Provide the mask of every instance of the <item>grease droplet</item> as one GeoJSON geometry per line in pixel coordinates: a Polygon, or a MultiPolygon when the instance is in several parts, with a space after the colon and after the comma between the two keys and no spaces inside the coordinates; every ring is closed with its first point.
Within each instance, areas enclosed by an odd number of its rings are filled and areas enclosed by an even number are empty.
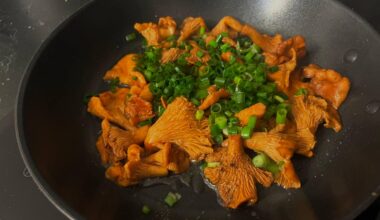
{"type": "Polygon", "coordinates": [[[358,54],[357,50],[353,49],[349,49],[344,55],[343,58],[345,62],[349,63],[353,63],[357,60],[358,56],[358,54]]]}
{"type": "Polygon", "coordinates": [[[31,177],[31,176],[27,168],[25,167],[23,171],[23,176],[26,177],[31,177]]]}
{"type": "Polygon", "coordinates": [[[257,214],[255,211],[252,211],[251,213],[251,217],[252,215],[253,217],[258,215],[257,214]]]}
{"type": "Polygon", "coordinates": [[[367,113],[371,114],[375,114],[378,111],[380,107],[380,101],[373,101],[371,102],[366,105],[366,109],[365,109],[367,113]]]}

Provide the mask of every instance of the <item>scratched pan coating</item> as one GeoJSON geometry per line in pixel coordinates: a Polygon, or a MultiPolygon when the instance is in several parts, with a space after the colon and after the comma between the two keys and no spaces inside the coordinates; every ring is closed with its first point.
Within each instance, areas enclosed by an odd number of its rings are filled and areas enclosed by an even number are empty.
{"type": "Polygon", "coordinates": [[[333,1],[260,0],[256,1],[246,0],[201,0],[181,1],[169,0],[155,1],[151,0],[133,1],[113,1],[96,1],[86,6],[60,26],[43,45],[30,64],[20,87],[17,105],[17,118],[16,123],[18,140],[23,157],[34,179],[46,196],[68,217],[79,219],[142,219],[146,218],[175,219],[243,219],[247,218],[270,219],[337,219],[354,218],[375,199],[379,192],[380,178],[378,174],[380,150],[379,127],[380,121],[379,104],[380,36],[364,21],[348,9],[333,1]],[[96,137],[99,131],[99,122],[88,114],[82,100],[85,94],[104,90],[103,73],[125,54],[137,50],[139,42],[127,43],[124,36],[131,32],[134,22],[156,21],[159,16],[171,15],[179,22],[187,16],[203,16],[210,27],[223,16],[231,15],[258,28],[262,32],[271,34],[280,33],[287,37],[300,33],[306,38],[308,54],[303,63],[316,63],[326,68],[332,68],[349,77],[353,84],[347,100],[340,109],[345,128],[338,134],[326,129],[319,129],[315,156],[311,159],[296,157],[294,162],[303,186],[298,190],[284,190],[276,186],[264,190],[259,187],[259,202],[253,207],[243,207],[237,210],[228,210],[218,205],[215,193],[201,183],[195,167],[193,171],[180,177],[171,177],[162,180],[165,184],[155,184],[155,179],[146,187],[121,188],[104,178],[104,169],[101,165],[95,147],[96,137]],[[174,208],[167,208],[162,200],[169,191],[179,192],[183,197],[174,208]],[[143,204],[149,205],[153,211],[148,217],[140,213],[143,204]]]}

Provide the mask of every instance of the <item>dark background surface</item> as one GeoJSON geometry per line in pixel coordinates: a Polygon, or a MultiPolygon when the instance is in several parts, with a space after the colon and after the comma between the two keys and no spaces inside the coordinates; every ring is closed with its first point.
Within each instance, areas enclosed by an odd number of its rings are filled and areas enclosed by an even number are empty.
{"type": "MultiPolygon", "coordinates": [[[[52,31],[61,23],[79,8],[89,2],[88,0],[1,0],[0,3],[0,175],[0,220],[17,219],[66,219],[55,207],[54,208],[38,189],[29,175],[22,161],[17,147],[13,125],[14,119],[14,107],[18,85],[24,70],[34,54],[52,31]]],[[[340,1],[369,21],[376,30],[380,31],[380,2],[377,0],[369,0],[363,1],[352,0],[348,1],[340,1]]],[[[372,206],[359,217],[359,219],[376,219],[380,206],[378,199],[372,206]]]]}

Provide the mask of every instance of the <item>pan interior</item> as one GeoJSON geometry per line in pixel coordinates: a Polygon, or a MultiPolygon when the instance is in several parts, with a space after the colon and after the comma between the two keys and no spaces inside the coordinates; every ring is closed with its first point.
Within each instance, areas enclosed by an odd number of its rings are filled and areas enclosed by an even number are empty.
{"type": "Polygon", "coordinates": [[[282,219],[332,219],[355,216],[372,201],[380,181],[378,173],[380,149],[377,126],[380,122],[380,113],[368,110],[368,104],[378,103],[379,92],[376,84],[380,79],[379,71],[380,43],[379,36],[362,20],[342,6],[332,1],[294,0],[259,1],[241,0],[232,1],[224,0],[219,1],[205,0],[179,1],[172,0],[162,1],[145,0],[141,1],[96,1],[72,18],[51,37],[49,43],[40,51],[23,82],[18,103],[18,130],[26,163],[33,168],[36,180],[45,188],[49,197],[58,202],[63,210],[70,216],[91,219],[128,219],[144,218],[141,209],[145,203],[154,211],[149,217],[177,219],[239,219],[251,217],[282,219]],[[151,181],[152,186],[121,188],[106,180],[94,145],[100,128],[98,120],[88,114],[82,100],[84,96],[105,89],[102,79],[103,73],[125,54],[138,50],[139,42],[126,43],[125,36],[133,31],[134,22],[156,21],[159,16],[173,16],[179,22],[187,16],[203,16],[210,27],[225,15],[231,15],[258,28],[262,32],[270,34],[280,33],[287,37],[299,33],[306,38],[308,54],[303,63],[316,63],[324,67],[335,69],[351,79],[352,88],[348,98],[340,110],[344,126],[343,132],[336,134],[326,129],[320,129],[314,159],[295,157],[295,166],[303,185],[299,190],[284,190],[276,186],[263,190],[259,188],[259,203],[253,207],[244,207],[236,211],[227,210],[217,203],[215,193],[201,182],[196,170],[180,177],[171,177],[163,179],[166,184],[154,184],[156,180],[151,181]],[[180,192],[182,200],[173,208],[168,208],[162,201],[169,191],[180,192]],[[354,60],[350,59],[353,53],[358,57],[354,60]]]}

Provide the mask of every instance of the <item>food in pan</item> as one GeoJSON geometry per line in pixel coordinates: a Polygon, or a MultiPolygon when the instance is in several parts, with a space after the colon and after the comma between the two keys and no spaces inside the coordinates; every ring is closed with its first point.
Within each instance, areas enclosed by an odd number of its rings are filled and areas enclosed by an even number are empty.
{"type": "MultiPolygon", "coordinates": [[[[118,184],[126,187],[137,184],[147,178],[164,176],[186,172],[192,163],[200,163],[206,181],[214,185],[217,193],[224,206],[235,209],[244,203],[250,205],[258,201],[256,183],[268,187],[275,183],[285,188],[301,188],[301,183],[293,166],[292,158],[295,153],[312,158],[316,140],[316,130],[321,123],[337,132],[341,130],[342,126],[338,112],[338,108],[346,98],[350,87],[350,80],[336,71],[311,64],[304,67],[297,65],[306,53],[305,39],[298,34],[285,40],[279,33],[273,36],[262,34],[249,24],[245,24],[230,16],[226,16],[219,21],[215,27],[209,29],[202,17],[187,17],[179,27],[172,17],[161,17],[157,23],[136,23],[134,27],[144,38],[141,53],[127,54],[118,61],[114,67],[105,73],[104,78],[110,85],[110,90],[91,97],[88,103],[88,112],[102,119],[101,126],[102,130],[96,144],[102,163],[107,166],[106,177],[118,184]]],[[[137,37],[133,34],[127,36],[127,41],[137,37]]]]}

